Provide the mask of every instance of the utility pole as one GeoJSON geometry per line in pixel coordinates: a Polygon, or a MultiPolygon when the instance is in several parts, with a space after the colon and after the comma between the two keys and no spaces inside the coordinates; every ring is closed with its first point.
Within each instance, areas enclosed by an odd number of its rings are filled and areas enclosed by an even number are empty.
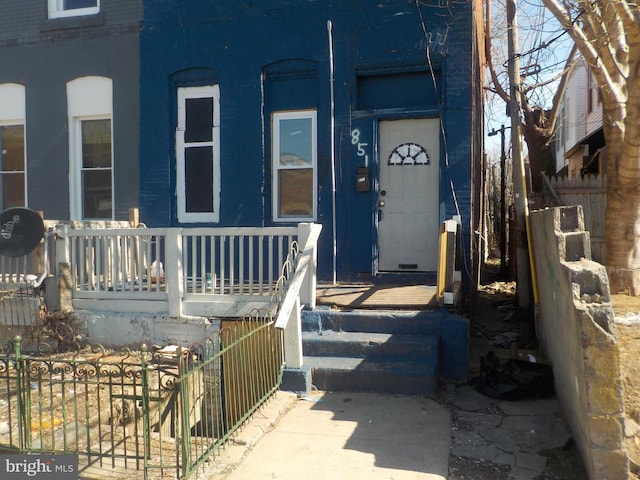
{"type": "Polygon", "coordinates": [[[505,199],[506,191],[506,160],[505,137],[505,130],[511,127],[502,125],[498,130],[494,129],[488,133],[488,136],[494,136],[500,133],[501,137],[501,155],[500,159],[501,177],[501,195],[500,215],[501,220],[500,243],[500,252],[501,256],[500,273],[502,279],[507,278],[506,251],[506,231],[507,227],[506,214],[506,203],[505,199]]]}
{"type": "Polygon", "coordinates": [[[520,85],[521,87],[516,0],[507,0],[506,5],[508,33],[508,71],[510,87],[510,95],[511,101],[510,105],[512,152],[514,200],[515,205],[516,245],[517,294],[519,307],[526,308],[531,306],[529,262],[529,253],[527,244],[526,211],[527,205],[524,177],[521,141],[521,114],[520,110],[521,100],[520,85]]]}

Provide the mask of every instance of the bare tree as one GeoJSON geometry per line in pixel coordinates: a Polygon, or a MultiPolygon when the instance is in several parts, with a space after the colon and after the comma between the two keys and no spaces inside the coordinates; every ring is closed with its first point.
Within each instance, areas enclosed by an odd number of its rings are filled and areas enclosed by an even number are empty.
{"type": "MultiPolygon", "coordinates": [[[[574,66],[575,48],[572,48],[564,62],[564,67],[559,72],[543,81],[528,81],[520,86],[520,108],[522,112],[522,120],[521,129],[528,151],[532,188],[534,192],[542,191],[541,174],[545,173],[550,175],[555,173],[553,154],[551,145],[555,132],[562,100],[565,93],[570,71],[574,66]],[[544,107],[547,99],[539,93],[546,85],[553,85],[557,87],[550,103],[550,107],[544,107]]],[[[492,48],[491,8],[492,0],[486,0],[485,54],[491,79],[490,89],[508,104],[512,101],[507,89],[503,84],[507,80],[499,78],[502,71],[496,68],[494,64],[495,55],[492,48]]],[[[540,41],[531,51],[538,51],[545,48],[551,48],[556,35],[551,41],[540,41]]]]}
{"type": "Polygon", "coordinates": [[[601,91],[603,106],[603,129],[607,147],[607,196],[605,241],[606,245],[606,264],[612,293],[626,292],[632,295],[640,295],[640,8],[636,0],[542,0],[543,4],[558,20],[574,41],[576,46],[589,65],[601,91]]]}

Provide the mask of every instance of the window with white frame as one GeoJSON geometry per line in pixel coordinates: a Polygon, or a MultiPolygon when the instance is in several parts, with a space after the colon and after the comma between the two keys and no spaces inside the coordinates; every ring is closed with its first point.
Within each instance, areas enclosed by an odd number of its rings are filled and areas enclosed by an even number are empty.
{"type": "Polygon", "coordinates": [[[113,156],[112,111],[112,80],[104,77],[83,77],[67,83],[69,130],[71,220],[87,220],[91,219],[110,220],[114,219],[113,156]]]}
{"type": "Polygon", "coordinates": [[[26,206],[26,177],[25,132],[25,93],[24,86],[16,84],[0,84],[0,210],[12,207],[19,207],[26,206]]]}
{"type": "Polygon", "coordinates": [[[316,216],[317,200],[316,194],[317,174],[317,143],[316,110],[301,110],[273,113],[272,120],[272,143],[273,187],[272,200],[274,221],[297,221],[314,220],[316,216]]]}
{"type": "Polygon", "coordinates": [[[77,118],[74,124],[77,144],[81,156],[80,175],[80,187],[82,194],[82,219],[113,219],[112,157],[111,118],[77,118]]]}
{"type": "Polygon", "coordinates": [[[201,222],[218,222],[220,218],[220,116],[219,108],[220,94],[218,85],[178,88],[178,114],[176,132],[176,185],[178,221],[186,223],[201,222]]]}
{"type": "Polygon", "coordinates": [[[48,0],[48,19],[76,16],[90,15],[99,13],[100,9],[100,0],[48,0]]]}

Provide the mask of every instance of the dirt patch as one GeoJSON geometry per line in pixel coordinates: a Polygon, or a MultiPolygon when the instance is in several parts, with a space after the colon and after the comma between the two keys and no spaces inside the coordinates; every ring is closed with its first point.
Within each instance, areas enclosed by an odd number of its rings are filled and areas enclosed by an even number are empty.
{"type": "Polygon", "coordinates": [[[478,461],[474,459],[461,457],[453,457],[450,461],[448,476],[448,480],[478,480],[482,479],[503,480],[508,480],[510,467],[504,465],[500,465],[487,461],[478,461]]]}

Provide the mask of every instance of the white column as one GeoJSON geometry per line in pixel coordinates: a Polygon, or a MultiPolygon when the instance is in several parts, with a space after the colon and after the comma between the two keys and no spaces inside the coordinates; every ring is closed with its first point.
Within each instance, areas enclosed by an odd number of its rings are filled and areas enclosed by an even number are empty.
{"type": "MultiPolygon", "coordinates": [[[[314,308],[316,305],[316,286],[317,280],[316,276],[317,262],[317,241],[312,247],[312,251],[311,251],[306,275],[300,290],[300,302],[310,308],[314,308]]],[[[312,229],[315,225],[312,223],[300,223],[298,226],[298,241],[301,249],[304,249],[306,245],[312,229]]]]}
{"type": "Polygon", "coordinates": [[[168,228],[165,238],[165,252],[164,259],[165,278],[167,290],[169,307],[169,313],[170,317],[180,318],[182,314],[183,282],[183,276],[184,274],[182,262],[182,229],[178,228],[168,228]]]}
{"type": "Polygon", "coordinates": [[[284,352],[285,368],[292,369],[300,368],[303,363],[303,356],[301,330],[300,299],[296,297],[296,302],[294,307],[291,311],[287,325],[284,330],[284,352]]]}

